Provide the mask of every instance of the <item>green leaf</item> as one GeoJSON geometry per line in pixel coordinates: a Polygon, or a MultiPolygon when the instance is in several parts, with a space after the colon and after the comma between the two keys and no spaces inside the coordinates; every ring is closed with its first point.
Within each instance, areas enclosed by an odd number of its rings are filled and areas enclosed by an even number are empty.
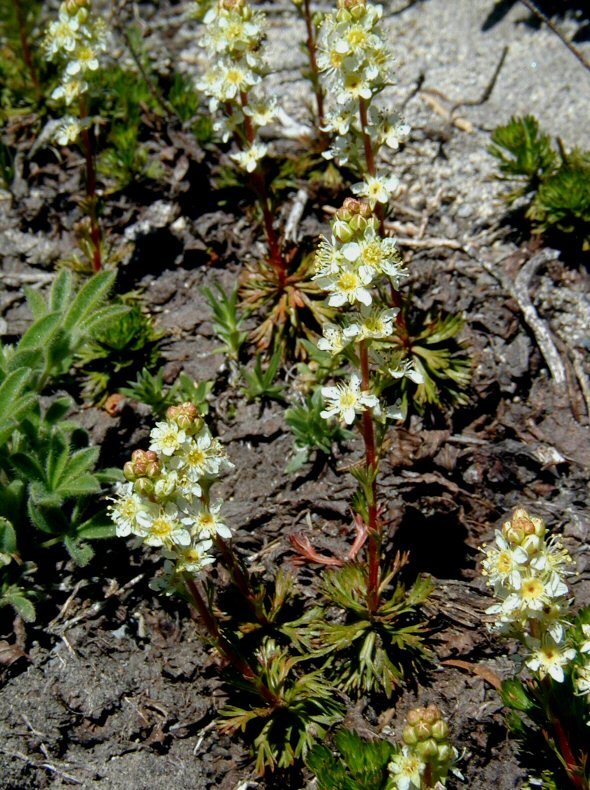
{"type": "Polygon", "coordinates": [[[15,403],[25,388],[29,381],[31,376],[30,370],[23,368],[19,368],[8,375],[0,386],[0,414],[4,417],[12,414],[15,403]]]}
{"type": "Polygon", "coordinates": [[[93,474],[82,474],[75,479],[61,482],[58,490],[63,497],[68,498],[87,496],[100,493],[101,487],[99,482],[93,474]]]}
{"type": "Polygon", "coordinates": [[[45,300],[39,291],[28,286],[24,286],[24,291],[28,305],[36,322],[47,314],[48,310],[45,300]]]}
{"type": "Polygon", "coordinates": [[[30,482],[36,480],[41,481],[45,481],[45,471],[34,457],[21,452],[11,454],[10,462],[23,477],[30,482]]]}
{"type": "Polygon", "coordinates": [[[30,600],[26,597],[26,593],[19,588],[12,587],[5,591],[0,601],[1,605],[9,604],[22,619],[26,622],[33,622],[36,618],[36,611],[34,606],[30,600]]]}
{"type": "Polygon", "coordinates": [[[502,681],[501,694],[502,700],[505,705],[511,709],[526,712],[536,706],[529,696],[523,683],[518,678],[510,678],[502,681]]]}
{"type": "Polygon", "coordinates": [[[60,325],[62,316],[61,313],[52,312],[48,314],[43,318],[33,324],[25,333],[22,337],[18,345],[18,351],[29,350],[41,350],[50,340],[60,325]]]}
{"type": "Polygon", "coordinates": [[[82,567],[86,566],[90,561],[94,555],[94,551],[89,544],[81,542],[76,538],[65,536],[64,543],[70,555],[76,564],[82,567]]]}
{"type": "Polygon", "coordinates": [[[102,300],[106,297],[113,286],[115,279],[115,274],[112,272],[104,271],[95,275],[81,288],[64,317],[63,325],[66,330],[73,331],[99,306],[102,300]]]}
{"type": "Polygon", "coordinates": [[[98,447],[88,447],[75,451],[69,458],[60,479],[60,486],[73,482],[83,474],[88,472],[93,469],[98,459],[100,451],[98,447]]]}
{"type": "Polygon", "coordinates": [[[66,269],[62,269],[56,278],[52,286],[50,296],[50,307],[52,311],[64,312],[71,297],[72,289],[72,274],[66,269]]]}
{"type": "Polygon", "coordinates": [[[65,416],[75,403],[69,396],[61,397],[54,400],[45,412],[44,419],[45,422],[52,425],[59,423],[65,416]]]}

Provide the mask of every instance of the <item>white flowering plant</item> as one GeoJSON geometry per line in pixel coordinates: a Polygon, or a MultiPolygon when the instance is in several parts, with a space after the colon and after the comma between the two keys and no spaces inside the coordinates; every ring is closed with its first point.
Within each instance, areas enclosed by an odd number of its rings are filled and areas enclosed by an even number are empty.
{"type": "Polygon", "coordinates": [[[338,0],[338,8],[324,16],[318,39],[318,65],[328,103],[325,119],[324,129],[333,136],[332,146],[324,155],[352,168],[361,175],[362,180],[353,186],[354,195],[367,199],[372,208],[377,207],[381,217],[390,198],[398,192],[400,185],[397,177],[380,166],[378,157],[382,146],[395,151],[409,138],[410,127],[399,115],[379,106],[378,97],[393,80],[394,58],[382,29],[383,8],[366,0],[338,0]]]}
{"type": "Polygon", "coordinates": [[[126,482],[118,485],[109,511],[119,537],[135,537],[147,546],[160,550],[165,558],[164,573],[152,583],[155,589],[179,593],[196,609],[209,639],[227,665],[231,704],[221,712],[223,732],[246,732],[252,740],[258,772],[277,767],[286,768],[308,751],[316,737],[320,737],[344,715],[319,667],[303,672],[301,663],[310,656],[289,649],[300,645],[297,622],[283,622],[279,616],[284,606],[292,615],[293,575],[279,571],[271,585],[256,585],[233,545],[233,532],[223,516],[221,501],[212,499],[212,488],[221,475],[233,467],[218,439],[213,437],[195,405],[188,402],[168,408],[165,419],[158,422],[151,432],[149,450],[135,450],[123,470],[126,482]],[[211,578],[218,562],[228,571],[236,593],[235,616],[228,609],[222,621],[214,604],[215,589],[211,578]]]}
{"type": "Polygon", "coordinates": [[[537,741],[548,746],[558,759],[550,767],[558,781],[568,781],[570,786],[588,789],[590,778],[588,727],[590,723],[590,607],[583,608],[576,617],[571,610],[573,601],[567,579],[572,573],[572,558],[558,535],[550,535],[543,520],[518,507],[496,533],[494,545],[483,547],[482,571],[497,600],[486,612],[493,618],[491,629],[520,641],[524,649],[520,662],[526,673],[524,681],[517,677],[503,681],[501,698],[511,710],[510,724],[527,742],[527,746],[539,754],[537,741]]]}
{"type": "Polygon", "coordinates": [[[447,778],[450,772],[461,778],[460,772],[454,767],[459,755],[457,750],[449,741],[449,727],[438,706],[432,704],[425,708],[419,707],[408,712],[400,743],[396,744],[384,739],[367,740],[351,730],[341,730],[333,736],[337,754],[324,745],[315,745],[306,762],[317,778],[318,790],[332,790],[337,787],[349,790],[425,790],[445,787],[447,778]]]}
{"type": "Polygon", "coordinates": [[[264,43],[266,35],[266,21],[264,13],[254,8],[245,0],[218,0],[205,16],[202,43],[210,62],[197,87],[209,98],[209,110],[216,115],[215,128],[225,141],[232,139],[236,149],[229,157],[247,177],[260,209],[268,250],[268,260],[256,262],[246,268],[241,291],[245,308],[253,312],[263,311],[261,324],[252,331],[251,338],[264,351],[274,344],[285,350],[287,340],[294,340],[296,354],[302,354],[302,348],[298,340],[301,334],[309,334],[308,325],[314,330],[324,316],[316,300],[317,288],[310,280],[310,264],[295,250],[287,251],[275,224],[276,211],[272,197],[265,161],[269,152],[268,146],[261,140],[260,131],[276,120],[277,104],[263,93],[263,80],[267,70],[264,54],[264,43]]]}
{"type": "Polygon", "coordinates": [[[64,106],[64,112],[55,129],[54,138],[59,146],[68,146],[81,139],[85,155],[86,169],[86,204],[90,225],[90,237],[92,248],[92,267],[95,272],[102,268],[102,235],[98,217],[98,201],[93,144],[91,130],[93,121],[89,114],[87,95],[93,76],[99,71],[101,58],[109,47],[109,32],[103,19],[91,11],[91,0],[65,0],[60,5],[57,18],[48,26],[43,43],[47,60],[57,62],[60,75],[59,83],[52,93],[50,98],[64,106]]]}

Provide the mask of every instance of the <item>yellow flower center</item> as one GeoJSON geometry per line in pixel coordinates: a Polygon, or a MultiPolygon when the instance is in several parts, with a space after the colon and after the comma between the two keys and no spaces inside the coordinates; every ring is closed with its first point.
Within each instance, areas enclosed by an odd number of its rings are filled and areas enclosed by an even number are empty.
{"type": "Polygon", "coordinates": [[[204,463],[206,458],[205,454],[202,450],[198,448],[194,448],[188,453],[187,458],[189,464],[196,467],[200,466],[204,463]]]}
{"type": "Polygon", "coordinates": [[[523,600],[536,600],[543,596],[544,590],[543,583],[538,579],[532,578],[524,581],[522,585],[521,593],[523,600]]]}
{"type": "Polygon", "coordinates": [[[372,267],[376,267],[382,262],[382,253],[381,246],[378,241],[374,241],[365,246],[362,252],[362,256],[363,262],[372,267]]]}
{"type": "Polygon", "coordinates": [[[226,74],[226,79],[230,84],[239,85],[242,81],[242,72],[237,69],[230,69],[226,74]]]}
{"type": "Polygon", "coordinates": [[[340,400],[340,405],[342,409],[347,409],[355,407],[357,401],[357,397],[352,391],[346,391],[341,394],[340,400]]]}
{"type": "Polygon", "coordinates": [[[338,287],[341,291],[347,292],[351,292],[355,290],[358,286],[358,279],[357,275],[353,272],[346,272],[342,273],[337,283],[338,287]]]}
{"type": "Polygon", "coordinates": [[[499,572],[503,574],[507,574],[511,571],[513,566],[513,562],[511,556],[508,552],[504,551],[499,554],[497,561],[497,567],[499,572]]]}
{"type": "Polygon", "coordinates": [[[361,28],[353,28],[347,33],[347,38],[348,42],[352,48],[356,48],[365,44],[367,37],[366,31],[361,28]]]}
{"type": "Polygon", "coordinates": [[[168,519],[164,517],[160,517],[155,519],[151,526],[150,530],[152,534],[161,539],[169,537],[173,530],[173,523],[168,519]]]}
{"type": "Polygon", "coordinates": [[[384,334],[384,324],[380,317],[372,316],[367,318],[365,322],[365,327],[368,332],[376,334],[384,334]]]}

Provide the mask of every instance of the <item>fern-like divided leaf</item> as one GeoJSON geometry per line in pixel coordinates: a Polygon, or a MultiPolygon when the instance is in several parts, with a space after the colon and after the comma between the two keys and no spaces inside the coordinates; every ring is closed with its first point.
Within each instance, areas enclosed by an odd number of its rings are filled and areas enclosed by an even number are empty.
{"type": "Polygon", "coordinates": [[[293,765],[296,760],[305,757],[316,741],[324,738],[329,728],[343,718],[343,707],[334,697],[334,692],[320,670],[306,672],[301,666],[303,658],[291,656],[271,639],[267,639],[259,650],[258,661],[261,680],[281,701],[274,707],[262,703],[254,687],[240,683],[245,704],[236,704],[221,711],[226,720],[220,725],[223,732],[232,733],[239,731],[245,732],[253,746],[256,758],[256,769],[261,776],[266,770],[285,769],[293,765]]]}
{"type": "Polygon", "coordinates": [[[377,611],[371,614],[367,607],[367,569],[363,564],[351,563],[341,568],[331,569],[325,572],[320,589],[328,605],[341,608],[343,616],[337,620],[329,620],[324,617],[312,624],[317,654],[333,656],[329,671],[338,688],[356,695],[380,690],[390,697],[394,689],[402,684],[408,670],[416,671],[428,655],[424,640],[427,632],[425,622],[421,620],[420,609],[430,595],[433,583],[426,577],[420,577],[408,590],[402,582],[392,583],[400,565],[396,563],[393,570],[383,578],[380,589],[381,602],[377,611]]]}
{"type": "Polygon", "coordinates": [[[512,117],[508,124],[497,127],[492,134],[489,151],[499,162],[499,168],[503,179],[519,182],[520,186],[505,197],[508,202],[512,202],[517,198],[536,189],[546,175],[553,171],[556,161],[556,155],[552,147],[549,135],[541,131],[537,119],[531,115],[521,117],[512,117]]]}

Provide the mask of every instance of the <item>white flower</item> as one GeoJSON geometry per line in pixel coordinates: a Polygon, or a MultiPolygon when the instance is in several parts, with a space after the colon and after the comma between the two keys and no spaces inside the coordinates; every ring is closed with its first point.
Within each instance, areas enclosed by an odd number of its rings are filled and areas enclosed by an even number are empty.
{"type": "Polygon", "coordinates": [[[343,349],[352,339],[340,326],[331,323],[323,324],[323,337],[318,340],[317,345],[318,349],[334,354],[340,353],[343,349]]]}
{"type": "Polygon", "coordinates": [[[361,379],[356,375],[352,375],[349,383],[330,387],[322,387],[322,395],[329,403],[327,408],[321,412],[321,416],[326,419],[336,416],[348,424],[353,424],[356,414],[364,412],[366,408],[376,409],[379,405],[378,398],[366,391],[361,390],[361,379]]]}
{"type": "Polygon", "coordinates": [[[155,427],[150,434],[151,442],[149,446],[150,450],[160,453],[166,456],[171,456],[180,449],[182,445],[186,440],[186,433],[182,430],[174,423],[166,421],[156,423],[155,427]]]}
{"type": "Polygon", "coordinates": [[[565,678],[563,668],[567,666],[575,657],[576,653],[575,649],[571,648],[564,649],[551,639],[546,639],[540,644],[536,644],[530,655],[525,662],[530,669],[538,673],[542,679],[549,674],[556,682],[563,683],[565,678]]]}
{"type": "Polygon", "coordinates": [[[255,102],[253,101],[243,108],[243,113],[247,116],[251,118],[253,123],[258,127],[269,125],[276,119],[277,109],[276,101],[262,101],[260,100],[255,102]]]}
{"type": "Polygon", "coordinates": [[[352,190],[355,195],[366,198],[371,208],[375,207],[377,203],[386,204],[392,195],[398,191],[400,184],[399,179],[394,175],[389,175],[382,174],[375,176],[367,175],[365,181],[357,183],[352,186],[352,190]]]}
{"type": "Polygon", "coordinates": [[[218,535],[225,540],[231,539],[232,535],[231,531],[227,525],[218,517],[223,503],[219,502],[209,507],[202,506],[194,518],[194,528],[197,535],[200,539],[212,538],[218,535]]]}
{"type": "Polygon", "coordinates": [[[590,653],[590,624],[584,624],[581,626],[584,635],[587,639],[582,644],[580,647],[580,653],[590,653]]]}
{"type": "Polygon", "coordinates": [[[585,664],[587,665],[578,667],[576,671],[575,682],[574,680],[577,693],[582,695],[586,694],[590,694],[590,664],[585,664]]]}
{"type": "Polygon", "coordinates": [[[253,143],[248,149],[230,155],[231,158],[243,169],[250,173],[254,172],[257,168],[260,161],[268,153],[268,148],[266,145],[259,143],[253,143]]]}
{"type": "Polygon", "coordinates": [[[424,376],[422,372],[416,368],[414,360],[405,360],[398,363],[395,368],[388,368],[389,374],[395,379],[406,377],[417,384],[424,384],[424,376]]]}
{"type": "Polygon", "coordinates": [[[108,507],[109,514],[116,526],[116,535],[119,537],[126,537],[131,534],[141,534],[141,530],[138,522],[138,516],[144,507],[144,503],[140,496],[133,492],[133,483],[128,483],[124,484],[118,484],[115,492],[117,496],[114,500],[114,504],[108,507]]]}
{"type": "Polygon", "coordinates": [[[208,553],[212,546],[211,539],[199,541],[187,547],[179,547],[177,551],[177,571],[190,573],[192,576],[196,576],[202,572],[206,567],[214,563],[214,558],[208,553]]]}
{"type": "Polygon", "coordinates": [[[191,536],[185,525],[182,515],[174,503],[169,502],[162,506],[154,505],[141,511],[138,515],[137,519],[142,529],[145,544],[155,547],[162,546],[171,547],[175,545],[188,546],[191,542],[191,536]]]}
{"type": "Polygon", "coordinates": [[[96,50],[88,45],[84,45],[77,48],[74,53],[72,58],[66,66],[66,74],[73,76],[86,71],[96,71],[99,67],[99,62],[96,50]]]}
{"type": "Polygon", "coordinates": [[[70,79],[64,82],[63,82],[52,92],[51,97],[56,100],[63,100],[68,106],[77,98],[88,90],[88,84],[85,80],[75,79],[70,79]]]}
{"type": "Polygon", "coordinates": [[[83,127],[80,121],[76,118],[72,116],[65,116],[56,128],[54,132],[54,138],[59,145],[64,146],[69,145],[77,140],[81,132],[83,127]]]}
{"type": "Polygon", "coordinates": [[[320,287],[329,292],[328,306],[337,307],[357,301],[367,306],[371,304],[372,298],[370,291],[365,287],[371,284],[374,272],[366,266],[355,268],[350,266],[342,268],[338,273],[327,277],[317,276],[320,287]]]}
{"type": "Polygon", "coordinates": [[[394,331],[393,322],[399,312],[399,308],[378,308],[369,309],[362,307],[360,313],[352,316],[352,322],[344,331],[344,337],[354,337],[358,340],[369,338],[372,339],[382,339],[392,335],[394,331]]]}
{"type": "Polygon", "coordinates": [[[498,549],[488,549],[486,558],[482,563],[484,575],[488,576],[490,585],[495,586],[508,584],[515,589],[519,589],[522,581],[522,573],[528,563],[528,553],[520,546],[511,546],[505,539],[500,532],[496,530],[496,542],[498,549]]]}
{"type": "Polygon", "coordinates": [[[397,790],[419,790],[422,786],[422,777],[426,767],[425,762],[421,759],[417,753],[409,750],[405,745],[401,751],[394,755],[388,766],[397,790]]]}

